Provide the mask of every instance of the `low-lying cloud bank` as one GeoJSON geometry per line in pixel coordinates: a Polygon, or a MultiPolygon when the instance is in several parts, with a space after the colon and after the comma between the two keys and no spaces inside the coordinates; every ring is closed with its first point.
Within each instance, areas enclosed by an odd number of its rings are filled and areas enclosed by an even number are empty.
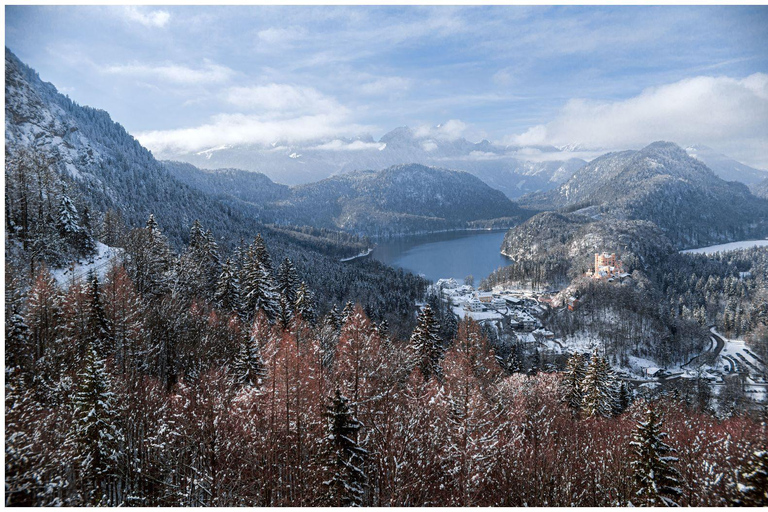
{"type": "Polygon", "coordinates": [[[523,134],[510,137],[507,142],[524,146],[546,144],[558,146],[575,144],[585,148],[624,149],[641,147],[654,140],[669,140],[682,144],[697,143],[711,146],[745,163],[768,169],[768,74],[757,73],[742,79],[701,76],[682,80],[678,82],[647,89],[637,96],[622,101],[592,101],[577,99],[570,100],[553,121],[532,127],[523,134]]]}

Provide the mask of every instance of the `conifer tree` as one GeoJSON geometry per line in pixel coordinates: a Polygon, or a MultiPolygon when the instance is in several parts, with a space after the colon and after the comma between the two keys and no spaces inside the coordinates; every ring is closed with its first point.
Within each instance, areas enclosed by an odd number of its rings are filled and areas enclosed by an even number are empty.
{"type": "Polygon", "coordinates": [[[608,417],[612,415],[614,410],[614,404],[616,399],[615,392],[615,384],[613,373],[607,360],[598,355],[596,350],[592,356],[590,364],[583,382],[582,392],[583,394],[583,409],[587,417],[592,417],[597,416],[608,417]]]}
{"type": "Polygon", "coordinates": [[[586,374],[586,362],[583,354],[577,353],[569,358],[567,364],[564,377],[562,382],[563,392],[562,399],[572,410],[577,411],[581,409],[584,396],[582,387],[586,374]]]}
{"type": "Polygon", "coordinates": [[[329,398],[331,403],[327,406],[328,432],[326,440],[326,463],[324,468],[328,475],[327,480],[323,481],[323,485],[326,490],[326,505],[339,507],[348,506],[359,506],[363,505],[364,490],[367,480],[363,465],[368,452],[358,445],[358,433],[361,425],[349,407],[347,398],[342,395],[337,387],[334,396],[329,398]]]}
{"type": "Polygon", "coordinates": [[[257,337],[256,337],[246,331],[239,336],[240,340],[238,352],[235,357],[232,368],[235,383],[239,386],[246,386],[257,387],[261,385],[267,373],[266,369],[266,365],[262,357],[261,350],[257,337]]]}
{"type": "Polygon", "coordinates": [[[415,366],[419,367],[425,379],[428,380],[435,376],[438,380],[442,379],[441,359],[444,353],[444,348],[441,340],[438,334],[439,330],[439,326],[429,305],[425,305],[424,309],[420,312],[416,327],[413,332],[410,339],[410,346],[415,358],[415,366]]]}
{"type": "Polygon", "coordinates": [[[87,306],[88,312],[88,332],[90,340],[99,351],[103,353],[111,350],[111,341],[110,328],[102,302],[100,288],[97,275],[93,271],[89,271],[88,276],[88,280],[89,284],[88,289],[87,306]]]}
{"type": "Polygon", "coordinates": [[[305,321],[311,325],[313,325],[317,319],[316,307],[315,305],[314,296],[307,286],[305,282],[301,282],[296,295],[295,304],[295,312],[305,321]]]}
{"type": "Polygon", "coordinates": [[[734,504],[739,506],[754,507],[764,507],[768,506],[768,451],[764,450],[759,450],[754,452],[748,466],[743,473],[743,481],[738,484],[737,488],[739,495],[734,504]]]}
{"type": "Polygon", "coordinates": [[[635,494],[639,503],[646,506],[677,506],[676,499],[683,494],[679,486],[680,475],[673,465],[677,461],[676,457],[669,455],[675,451],[663,442],[667,434],[661,430],[662,426],[662,421],[653,407],[649,406],[646,415],[646,420],[638,423],[633,432],[633,440],[629,443],[633,447],[634,457],[632,463],[637,490],[635,494]]]}
{"type": "Polygon", "coordinates": [[[81,488],[83,492],[83,505],[95,505],[104,504],[109,505],[106,492],[108,483],[115,475],[115,470],[119,456],[118,448],[121,440],[121,435],[116,425],[117,415],[115,396],[111,388],[111,380],[106,368],[104,359],[98,355],[96,347],[91,343],[86,351],[82,370],[79,374],[73,399],[74,411],[74,419],[70,434],[70,442],[74,445],[77,470],[82,483],[81,488]]]}
{"type": "Polygon", "coordinates": [[[343,327],[347,322],[354,311],[354,305],[352,301],[348,301],[343,309],[341,313],[340,325],[343,327]]]}
{"type": "Polygon", "coordinates": [[[242,285],[243,298],[247,312],[251,317],[262,309],[270,321],[277,319],[279,312],[279,296],[272,275],[272,270],[269,255],[259,234],[249,248],[243,270],[244,278],[242,285]]]}
{"type": "Polygon", "coordinates": [[[227,259],[223,266],[217,282],[214,298],[218,307],[228,311],[240,312],[242,308],[240,283],[234,267],[230,259],[227,259]]]}
{"type": "Polygon", "coordinates": [[[615,404],[613,412],[614,416],[617,416],[624,412],[629,406],[631,403],[631,394],[627,382],[622,380],[618,383],[615,404]]]}
{"type": "Polygon", "coordinates": [[[299,280],[297,272],[293,264],[289,258],[285,258],[278,268],[277,279],[278,288],[281,296],[285,298],[286,305],[291,308],[291,317],[293,313],[293,308],[296,302],[299,288],[299,280]]]}
{"type": "Polygon", "coordinates": [[[159,296],[168,290],[168,282],[172,269],[173,257],[168,241],[161,231],[152,213],[148,219],[144,229],[135,229],[129,234],[126,246],[126,251],[130,257],[125,263],[138,290],[146,298],[159,296]]]}

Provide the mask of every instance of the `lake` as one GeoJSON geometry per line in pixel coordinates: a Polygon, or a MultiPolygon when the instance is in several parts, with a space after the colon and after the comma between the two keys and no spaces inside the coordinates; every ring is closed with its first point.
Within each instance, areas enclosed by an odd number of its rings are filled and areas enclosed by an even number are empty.
{"type": "Polygon", "coordinates": [[[474,276],[476,285],[484,278],[499,267],[508,265],[511,261],[500,254],[500,249],[506,230],[495,230],[491,231],[457,231],[400,237],[378,242],[371,256],[386,264],[420,274],[433,281],[443,278],[454,278],[460,282],[468,275],[474,276]]]}

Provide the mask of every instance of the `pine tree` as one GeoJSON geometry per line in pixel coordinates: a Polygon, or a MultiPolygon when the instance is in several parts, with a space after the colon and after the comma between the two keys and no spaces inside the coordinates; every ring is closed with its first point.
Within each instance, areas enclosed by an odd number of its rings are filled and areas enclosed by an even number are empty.
{"type": "Polygon", "coordinates": [[[768,451],[764,450],[754,451],[748,466],[743,473],[743,482],[739,483],[737,487],[739,495],[736,499],[734,504],[739,506],[754,507],[764,507],[768,506],[768,451]]]}
{"type": "Polygon", "coordinates": [[[111,479],[115,477],[115,469],[119,456],[118,447],[122,436],[116,426],[117,413],[115,396],[111,388],[111,380],[106,368],[104,359],[98,355],[95,345],[91,343],[86,351],[82,370],[79,374],[73,399],[74,411],[74,419],[70,435],[70,441],[74,446],[76,455],[75,460],[81,482],[83,505],[95,505],[104,504],[108,505],[107,485],[111,479]]]}
{"type": "Polygon", "coordinates": [[[217,282],[216,289],[214,296],[217,306],[227,311],[233,311],[240,312],[242,309],[240,283],[234,267],[230,259],[227,259],[223,266],[217,282]]]}
{"type": "Polygon", "coordinates": [[[438,335],[439,330],[439,326],[429,305],[425,305],[424,309],[420,312],[416,327],[413,332],[410,339],[410,345],[415,357],[415,365],[419,367],[424,378],[428,380],[434,376],[439,380],[442,380],[441,360],[444,353],[444,349],[442,341],[438,335]]]}
{"type": "Polygon", "coordinates": [[[613,411],[613,415],[617,416],[623,413],[630,406],[631,402],[631,393],[628,386],[627,382],[622,380],[618,385],[618,390],[616,394],[615,406],[613,411]]]}
{"type": "Polygon", "coordinates": [[[341,313],[341,317],[340,324],[343,327],[347,322],[354,311],[354,304],[352,301],[348,301],[343,309],[341,313]]]}
{"type": "Polygon", "coordinates": [[[290,309],[287,313],[291,318],[293,315],[293,309],[296,303],[299,287],[299,282],[298,275],[294,266],[289,258],[285,258],[278,269],[277,278],[278,289],[281,295],[285,300],[285,304],[290,309]]]}
{"type": "Polygon", "coordinates": [[[5,362],[6,372],[18,367],[22,368],[27,372],[32,372],[31,349],[29,342],[29,328],[22,313],[25,301],[20,289],[20,284],[16,278],[11,276],[10,268],[6,272],[5,307],[6,320],[5,331],[5,362]]]}
{"type": "Polygon", "coordinates": [[[634,477],[637,488],[635,495],[642,505],[649,506],[677,506],[676,499],[683,494],[679,486],[680,473],[672,466],[678,458],[668,455],[675,451],[662,441],[668,435],[661,431],[662,421],[652,406],[648,406],[646,422],[640,421],[633,432],[633,441],[629,442],[633,448],[634,458],[631,464],[634,469],[634,477]]]}
{"type": "Polygon", "coordinates": [[[368,452],[359,445],[357,439],[361,425],[348,406],[348,400],[342,395],[340,390],[336,388],[335,395],[329,398],[331,403],[327,406],[328,432],[326,440],[326,459],[325,470],[330,477],[322,483],[326,491],[327,505],[339,507],[348,506],[362,506],[367,479],[363,466],[368,452]]]}
{"type": "Polygon", "coordinates": [[[616,400],[615,391],[615,380],[611,369],[606,359],[598,355],[596,350],[592,356],[591,361],[582,385],[583,398],[582,407],[587,417],[592,417],[597,416],[608,417],[613,414],[614,404],[616,400]]]}
{"type": "Polygon", "coordinates": [[[232,366],[232,371],[235,383],[239,386],[246,386],[257,387],[261,385],[267,373],[266,369],[266,365],[262,357],[261,348],[259,345],[258,338],[251,333],[246,332],[239,335],[240,341],[239,348],[232,366]]]}
{"type": "Polygon", "coordinates": [[[573,411],[579,411],[582,407],[584,396],[582,386],[586,376],[586,364],[584,354],[576,353],[569,358],[567,364],[564,377],[562,383],[563,392],[562,399],[573,411]]]}
{"type": "Polygon", "coordinates": [[[295,300],[295,310],[296,314],[300,315],[303,320],[313,326],[317,319],[316,307],[313,294],[312,293],[307,286],[305,282],[301,282],[295,300]]]}
{"type": "Polygon", "coordinates": [[[271,322],[277,319],[279,314],[279,296],[272,275],[272,269],[269,256],[260,235],[258,235],[248,250],[243,270],[244,278],[242,285],[243,298],[246,310],[251,317],[259,311],[263,310],[271,322]]]}
{"type": "Polygon", "coordinates": [[[145,228],[132,230],[126,240],[126,253],[131,257],[126,260],[126,266],[139,292],[146,298],[160,296],[168,290],[169,278],[172,274],[173,262],[173,256],[167,239],[160,230],[154,216],[150,215],[145,228]]]}
{"type": "Polygon", "coordinates": [[[98,277],[93,271],[89,271],[88,276],[88,283],[89,281],[87,302],[88,314],[88,332],[91,339],[89,341],[93,343],[100,352],[104,353],[112,349],[111,343],[112,339],[110,332],[111,331],[102,302],[98,277]]]}
{"type": "Polygon", "coordinates": [[[66,194],[62,194],[61,201],[58,212],[58,217],[57,226],[62,237],[66,238],[74,236],[81,232],[81,228],[79,222],[79,216],[75,207],[72,201],[66,194]]]}

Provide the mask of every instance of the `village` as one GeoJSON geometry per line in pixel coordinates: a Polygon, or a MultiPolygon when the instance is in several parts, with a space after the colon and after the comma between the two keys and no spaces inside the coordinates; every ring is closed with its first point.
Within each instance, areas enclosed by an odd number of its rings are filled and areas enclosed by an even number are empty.
{"type": "Polygon", "coordinates": [[[495,289],[491,291],[480,291],[468,284],[461,284],[454,279],[439,279],[434,286],[439,292],[442,300],[458,318],[470,318],[479,323],[493,327],[501,338],[505,334],[513,333],[521,343],[534,343],[543,350],[549,349],[556,353],[561,353],[559,344],[554,340],[554,333],[545,329],[540,318],[551,306],[551,294],[539,294],[525,290],[495,289]]]}

